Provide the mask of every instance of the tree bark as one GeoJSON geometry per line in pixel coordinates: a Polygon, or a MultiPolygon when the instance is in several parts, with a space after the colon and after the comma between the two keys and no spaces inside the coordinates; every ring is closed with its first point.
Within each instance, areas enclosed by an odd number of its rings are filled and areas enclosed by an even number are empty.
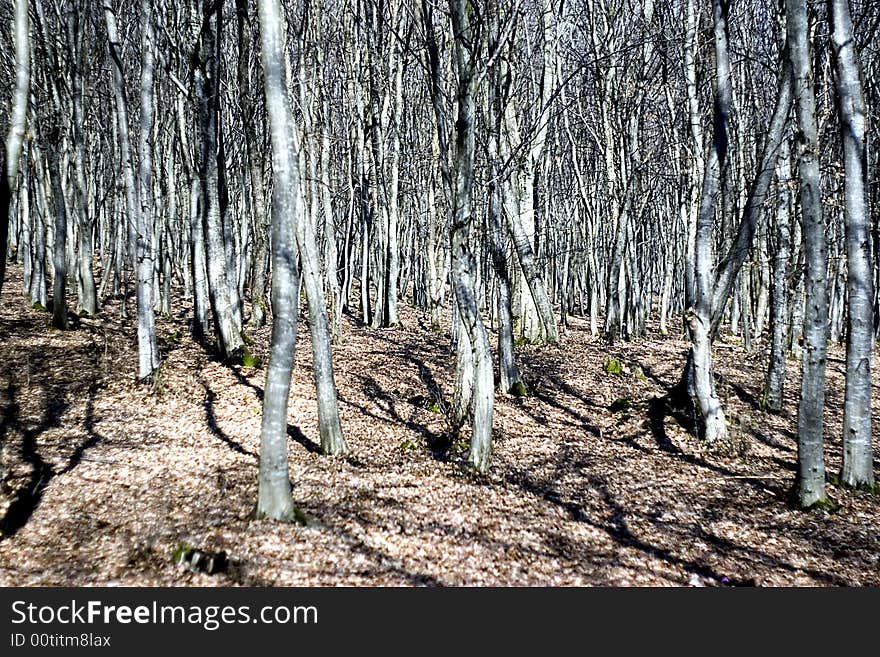
{"type": "Polygon", "coordinates": [[[9,129],[3,151],[0,155],[0,218],[0,290],[5,280],[7,243],[9,231],[9,211],[12,195],[16,187],[27,115],[28,97],[30,88],[31,52],[29,32],[28,4],[27,0],[15,0],[14,13],[14,40],[16,81],[12,99],[12,109],[9,129]]]}
{"type": "Polygon", "coordinates": [[[288,83],[284,63],[284,43],[282,31],[285,25],[278,0],[258,0],[261,34],[261,52],[267,108],[271,134],[274,186],[272,216],[272,290],[273,321],[270,352],[263,403],[259,473],[259,487],[256,517],[291,522],[296,520],[297,514],[291,495],[287,446],[287,415],[290,380],[295,354],[298,306],[299,270],[296,251],[296,224],[302,203],[298,154],[296,148],[293,119],[288,103],[288,83]]]}
{"type": "Polygon", "coordinates": [[[138,215],[136,260],[139,363],[139,379],[144,380],[151,376],[159,365],[154,313],[154,280],[155,258],[153,247],[153,223],[154,215],[152,179],[152,135],[154,110],[153,75],[155,42],[150,4],[145,2],[141,7],[142,59],[140,98],[140,130],[139,149],[140,153],[139,190],[140,211],[138,215]]]}
{"type": "Polygon", "coordinates": [[[831,23],[831,41],[835,66],[834,82],[843,150],[845,178],[845,234],[847,265],[847,296],[846,373],[843,438],[843,459],[840,481],[846,486],[872,489],[874,484],[871,413],[871,375],[873,336],[873,275],[872,250],[866,184],[868,176],[866,133],[867,116],[848,0],[828,0],[831,23]]]}
{"type": "Polygon", "coordinates": [[[787,142],[783,142],[777,169],[777,176],[779,191],[775,221],[775,241],[770,296],[771,300],[770,327],[771,338],[770,357],[762,404],[768,410],[779,413],[783,408],[783,397],[787,356],[788,303],[789,297],[788,282],[789,264],[791,252],[790,200],[791,170],[787,142]]]}
{"type": "MultiPolygon", "coordinates": [[[[472,29],[469,3],[465,0],[449,0],[455,42],[454,53],[458,77],[456,130],[453,164],[452,209],[450,236],[452,256],[452,275],[456,302],[462,327],[468,339],[474,370],[472,395],[469,406],[473,411],[472,434],[468,463],[479,472],[488,472],[492,443],[492,424],[494,393],[492,361],[487,332],[480,316],[474,282],[475,265],[471,244],[475,129],[474,125],[476,78],[472,51],[474,33],[472,29]]],[[[466,391],[456,390],[460,397],[466,391]]]]}
{"type": "Polygon", "coordinates": [[[798,418],[798,464],[797,485],[799,505],[806,508],[826,501],[823,444],[823,426],[828,308],[826,277],[827,256],[821,196],[818,136],[806,0],[786,0],[789,49],[793,69],[796,113],[799,129],[797,145],[805,260],[805,284],[804,349],[802,364],[802,385],[798,418]]]}

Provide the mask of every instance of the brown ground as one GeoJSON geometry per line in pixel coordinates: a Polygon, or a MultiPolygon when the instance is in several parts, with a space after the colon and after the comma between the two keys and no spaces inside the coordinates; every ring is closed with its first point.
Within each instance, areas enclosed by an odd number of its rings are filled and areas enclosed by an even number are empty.
{"type": "MultiPolygon", "coordinates": [[[[519,349],[533,397],[497,399],[493,464],[489,477],[476,477],[463,468],[464,444],[457,444],[445,455],[428,447],[448,429],[433,400],[450,394],[453,362],[446,337],[431,333],[418,313],[403,309],[403,328],[372,331],[346,319],[346,342],[335,350],[343,429],[356,457],[345,461],[319,455],[308,337],[301,331],[291,401],[290,464],[296,502],[321,525],[309,528],[249,520],[255,498],[263,370],[224,367],[187,336],[186,311],[159,321],[163,381],[157,391],[135,385],[136,345],[132,321],[120,322],[118,302],[108,303],[100,319],[81,321],[68,333],[48,329],[46,314],[26,309],[20,297],[20,270],[12,267],[0,306],[0,403],[3,409],[0,509],[5,537],[0,538],[0,585],[14,585],[880,585],[880,498],[828,486],[835,509],[799,513],[785,503],[794,475],[796,389],[789,388],[788,414],[774,417],[757,410],[765,358],[730,345],[718,349],[720,389],[736,432],[732,448],[708,453],[655,401],[677,378],[686,345],[679,339],[658,337],[610,347],[588,335],[583,322],[574,318],[561,347],[519,349]],[[182,542],[228,553],[231,567],[222,574],[193,573],[174,564],[173,552],[182,542]],[[623,360],[628,370],[621,375],[605,373],[603,364],[610,354],[623,360]],[[613,411],[608,407],[622,398],[633,406],[613,411]]],[[[829,362],[826,454],[829,474],[839,469],[843,364],[829,362]]],[[[254,352],[266,355],[269,330],[256,332],[254,352]]]]}

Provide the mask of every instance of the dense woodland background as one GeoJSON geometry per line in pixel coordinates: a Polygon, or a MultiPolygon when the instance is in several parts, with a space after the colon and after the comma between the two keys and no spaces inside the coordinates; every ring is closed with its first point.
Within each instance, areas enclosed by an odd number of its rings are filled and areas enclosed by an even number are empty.
{"type": "Polygon", "coordinates": [[[155,0],[139,3],[80,0],[0,0],[0,124],[6,131],[0,192],[4,244],[0,338],[3,407],[0,464],[0,580],[9,583],[194,583],[591,584],[878,584],[877,442],[872,436],[872,356],[880,328],[880,189],[876,176],[880,7],[870,1],[588,0],[155,0]]]}

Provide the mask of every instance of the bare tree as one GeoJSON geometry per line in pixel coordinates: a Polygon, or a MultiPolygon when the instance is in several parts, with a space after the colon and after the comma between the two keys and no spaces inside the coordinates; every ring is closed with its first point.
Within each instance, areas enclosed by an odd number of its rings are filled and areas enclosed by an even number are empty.
{"type": "Polygon", "coordinates": [[[828,314],[828,301],[826,281],[827,256],[820,184],[818,132],[809,37],[809,27],[805,0],[786,0],[788,42],[794,77],[795,104],[799,133],[797,142],[800,204],[803,228],[805,263],[805,309],[803,338],[802,385],[798,418],[798,498],[801,506],[808,507],[823,503],[826,498],[823,447],[823,419],[825,388],[825,372],[828,314]]]}
{"type": "Polygon", "coordinates": [[[291,495],[287,447],[287,414],[290,380],[295,354],[298,306],[297,295],[300,274],[296,248],[297,222],[303,202],[301,195],[299,163],[292,113],[288,104],[289,82],[284,61],[284,41],[282,29],[285,24],[279,0],[258,0],[261,42],[261,57],[272,147],[272,165],[275,181],[272,212],[272,299],[273,317],[271,347],[264,394],[261,433],[259,487],[256,517],[291,522],[298,516],[291,495]]]}
{"type": "Polygon", "coordinates": [[[846,486],[874,488],[871,422],[871,371],[873,340],[873,309],[872,250],[866,184],[868,177],[866,130],[867,114],[855,44],[849,0],[828,0],[831,23],[831,42],[835,66],[834,80],[844,160],[845,188],[847,279],[847,344],[843,439],[843,461],[840,480],[846,486]]]}
{"type": "Polygon", "coordinates": [[[10,124],[3,151],[0,155],[0,249],[0,289],[2,289],[6,268],[6,253],[9,225],[9,211],[12,194],[16,188],[27,115],[28,96],[30,88],[31,62],[30,31],[27,0],[14,0],[14,37],[16,78],[12,101],[12,108],[10,124]]]}

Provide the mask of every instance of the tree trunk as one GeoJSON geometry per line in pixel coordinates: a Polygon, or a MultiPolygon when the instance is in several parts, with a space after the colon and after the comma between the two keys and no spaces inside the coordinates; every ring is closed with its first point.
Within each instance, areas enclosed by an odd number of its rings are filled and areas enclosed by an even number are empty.
{"type": "Polygon", "coordinates": [[[328,455],[339,455],[348,453],[348,448],[343,437],[338,409],[337,396],[332,361],[331,338],[320,266],[320,259],[312,216],[308,213],[303,199],[297,206],[296,234],[302,266],[302,277],[305,284],[309,316],[309,325],[312,345],[314,373],[317,393],[318,415],[322,451],[328,455]]]}
{"type": "Polygon", "coordinates": [[[240,357],[243,341],[241,335],[241,318],[236,293],[233,289],[234,276],[229,267],[223,212],[223,174],[221,167],[219,112],[220,95],[219,30],[222,20],[220,4],[216,3],[204,16],[200,38],[199,59],[194,68],[193,76],[198,106],[201,137],[200,160],[200,176],[202,183],[201,208],[206,254],[206,268],[213,319],[221,353],[227,358],[235,360],[240,357]],[[216,20],[218,29],[212,28],[212,20],[216,20]]]}
{"type": "Polygon", "coordinates": [[[154,108],[153,81],[154,51],[155,46],[150,5],[146,2],[141,8],[142,52],[140,126],[139,150],[140,154],[139,187],[140,211],[138,215],[136,268],[137,281],[139,368],[139,379],[144,380],[150,377],[159,364],[154,315],[154,278],[155,258],[152,233],[153,221],[152,156],[152,135],[154,108]]]}
{"type": "Polygon", "coordinates": [[[834,80],[843,148],[845,176],[845,233],[847,264],[847,340],[843,440],[843,460],[840,482],[846,486],[874,488],[871,423],[871,370],[873,339],[873,271],[869,213],[867,203],[866,183],[868,176],[866,137],[866,109],[855,45],[849,0],[828,0],[831,22],[831,39],[836,73],[834,80]]]}
{"type": "Polygon", "coordinates": [[[711,355],[711,324],[714,257],[712,251],[716,199],[721,187],[721,180],[725,170],[728,146],[728,130],[732,101],[727,32],[727,0],[713,0],[713,15],[716,71],[715,108],[713,134],[705,169],[696,229],[695,248],[694,303],[687,319],[692,344],[690,361],[693,380],[690,387],[701,415],[704,440],[710,444],[727,437],[726,420],[715,389],[711,355]]]}
{"type": "Polygon", "coordinates": [[[53,265],[54,271],[53,294],[53,313],[52,324],[56,329],[64,330],[68,329],[68,318],[66,301],[67,281],[67,259],[66,255],[67,239],[67,216],[63,189],[61,180],[62,172],[61,166],[60,146],[57,142],[49,144],[49,169],[46,173],[50,180],[54,209],[54,224],[53,265]]]}
{"type": "Polygon", "coordinates": [[[450,235],[452,258],[452,276],[460,323],[468,339],[474,370],[473,388],[470,406],[473,410],[472,436],[468,462],[478,472],[488,472],[492,443],[492,421],[494,397],[493,368],[487,332],[480,317],[474,283],[475,266],[471,243],[475,129],[474,124],[476,82],[471,40],[474,35],[471,26],[470,8],[466,0],[450,0],[455,48],[455,58],[458,76],[455,146],[453,159],[452,216],[450,235]]]}
{"type": "Polygon", "coordinates": [[[30,87],[30,47],[28,9],[28,0],[15,0],[14,13],[14,36],[16,83],[12,98],[12,110],[9,130],[6,139],[5,148],[0,155],[0,218],[0,290],[5,279],[6,258],[9,224],[9,211],[18,173],[27,115],[28,98],[30,87]]]}
{"type": "Polygon", "coordinates": [[[779,196],[775,221],[776,234],[770,293],[771,301],[770,324],[771,340],[770,359],[761,406],[773,412],[781,412],[783,408],[783,398],[787,353],[788,283],[789,263],[791,250],[790,197],[791,168],[787,142],[784,141],[777,169],[779,196]]]}
{"type": "Polygon", "coordinates": [[[299,271],[296,252],[297,221],[302,205],[298,154],[296,148],[293,119],[288,103],[288,82],[285,75],[283,29],[285,25],[278,0],[258,0],[260,23],[262,63],[272,146],[274,180],[272,228],[272,294],[273,320],[270,352],[263,403],[259,473],[259,489],[256,517],[291,522],[296,520],[298,512],[293,503],[289,475],[287,444],[287,414],[291,375],[295,354],[298,306],[299,271]]]}
{"type": "Polygon", "coordinates": [[[793,71],[797,118],[799,129],[797,146],[799,161],[800,199],[804,237],[805,273],[804,353],[802,363],[802,386],[798,419],[798,472],[797,476],[798,502],[805,508],[824,503],[826,498],[823,446],[823,426],[828,308],[826,277],[827,258],[822,204],[816,105],[813,85],[806,0],[786,0],[788,40],[793,71]]]}

